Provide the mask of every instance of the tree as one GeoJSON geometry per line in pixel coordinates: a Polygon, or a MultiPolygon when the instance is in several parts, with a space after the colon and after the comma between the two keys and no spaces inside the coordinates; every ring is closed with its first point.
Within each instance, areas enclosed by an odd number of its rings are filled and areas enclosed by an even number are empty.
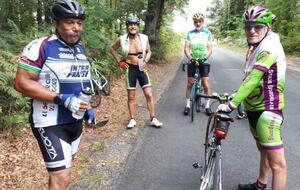
{"type": "Polygon", "coordinates": [[[164,7],[164,0],[148,0],[148,6],[145,23],[145,32],[149,37],[150,45],[154,47],[157,47],[159,43],[158,42],[158,37],[162,15],[164,7]]]}

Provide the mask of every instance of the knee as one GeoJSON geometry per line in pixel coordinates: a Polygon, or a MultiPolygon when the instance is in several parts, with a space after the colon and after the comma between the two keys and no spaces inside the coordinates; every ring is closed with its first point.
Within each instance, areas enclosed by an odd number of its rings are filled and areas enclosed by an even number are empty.
{"type": "Polygon", "coordinates": [[[152,100],[153,96],[152,93],[145,93],[145,96],[148,101],[152,100]]]}
{"type": "Polygon", "coordinates": [[[51,190],[51,187],[61,187],[62,189],[66,189],[69,185],[71,181],[70,172],[68,171],[64,171],[62,172],[58,172],[50,173],[49,177],[49,181],[50,182],[49,184],[51,190]]]}
{"type": "Polygon", "coordinates": [[[205,89],[209,89],[209,81],[207,80],[203,80],[203,86],[205,89]]]}
{"type": "Polygon", "coordinates": [[[187,86],[187,88],[191,88],[192,84],[193,84],[193,80],[191,79],[192,80],[188,79],[187,86]]]}
{"type": "Polygon", "coordinates": [[[269,165],[270,167],[273,172],[280,172],[285,171],[287,166],[286,167],[286,163],[284,159],[283,159],[279,161],[276,161],[272,162],[274,161],[269,162],[269,165]]]}
{"type": "Polygon", "coordinates": [[[129,94],[128,97],[128,101],[134,101],[135,99],[135,95],[133,94],[129,94]]]}

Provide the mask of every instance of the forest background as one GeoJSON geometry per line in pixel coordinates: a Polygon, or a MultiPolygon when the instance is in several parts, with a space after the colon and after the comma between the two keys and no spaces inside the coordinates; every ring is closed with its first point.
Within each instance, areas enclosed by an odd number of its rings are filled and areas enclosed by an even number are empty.
{"type": "MultiPolygon", "coordinates": [[[[174,9],[183,16],[188,15],[185,8],[189,2],[188,0],[78,0],[85,8],[87,14],[87,18],[85,22],[85,30],[82,41],[91,60],[93,66],[100,68],[103,73],[111,79],[122,74],[117,67],[117,65],[108,52],[108,48],[117,37],[126,32],[125,19],[131,15],[135,15],[141,19],[141,31],[149,36],[150,42],[153,52],[152,60],[163,60],[178,53],[182,48],[182,43],[186,33],[175,33],[172,29],[172,24],[174,21],[174,9]]],[[[53,0],[0,0],[0,116],[0,133],[7,133],[17,137],[22,134],[18,127],[26,125],[30,107],[29,105],[30,101],[21,94],[16,91],[13,86],[17,65],[18,57],[22,51],[22,48],[32,40],[49,34],[54,31],[51,22],[51,7],[55,1],[53,0]]],[[[300,56],[300,0],[267,0],[263,1],[255,0],[250,1],[244,0],[212,0],[210,5],[204,14],[211,20],[208,26],[219,43],[223,43],[230,44],[234,46],[245,47],[247,46],[244,35],[242,15],[246,8],[252,5],[265,4],[277,16],[277,20],[272,29],[279,34],[286,53],[290,55],[300,56]]],[[[201,1],[199,0],[199,6],[201,6],[201,1]]]]}

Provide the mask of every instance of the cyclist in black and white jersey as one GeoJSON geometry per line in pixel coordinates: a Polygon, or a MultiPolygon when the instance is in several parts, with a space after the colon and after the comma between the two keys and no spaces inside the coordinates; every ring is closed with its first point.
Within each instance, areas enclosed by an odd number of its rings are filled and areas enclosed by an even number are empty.
{"type": "Polygon", "coordinates": [[[48,36],[33,41],[25,47],[19,61],[15,84],[16,89],[32,99],[30,118],[30,122],[33,133],[39,144],[49,176],[49,189],[67,189],[70,182],[70,169],[73,158],[78,149],[82,135],[82,119],[76,119],[71,114],[80,111],[85,113],[85,119],[95,121],[95,116],[93,111],[88,102],[83,101],[77,98],[82,89],[90,86],[90,64],[88,60],[83,47],[79,41],[83,31],[83,21],[85,18],[85,12],[81,5],[77,2],[72,0],[59,0],[52,8],[52,16],[55,27],[55,33],[48,36]]]}

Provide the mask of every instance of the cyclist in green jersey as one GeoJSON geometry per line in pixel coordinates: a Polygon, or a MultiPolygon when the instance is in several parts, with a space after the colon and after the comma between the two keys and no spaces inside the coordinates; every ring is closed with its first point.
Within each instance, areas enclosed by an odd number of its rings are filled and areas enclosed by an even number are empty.
{"type": "MultiPolygon", "coordinates": [[[[188,32],[186,40],[184,47],[184,52],[187,58],[190,60],[191,64],[188,65],[188,70],[187,74],[188,76],[188,80],[186,90],[186,105],[184,111],[184,115],[188,115],[190,110],[190,92],[193,82],[193,78],[195,74],[196,67],[199,67],[201,78],[202,84],[204,88],[205,94],[210,95],[209,74],[210,70],[210,66],[207,60],[212,54],[212,36],[211,32],[207,29],[203,27],[204,23],[204,15],[201,13],[197,13],[193,15],[193,20],[195,28],[194,30],[188,32]]],[[[209,101],[207,98],[205,108],[206,114],[209,115],[212,113],[209,105],[209,101]]]]}
{"type": "Polygon", "coordinates": [[[281,136],[281,127],[283,120],[283,116],[282,111],[284,107],[284,92],[286,65],[284,50],[280,42],[279,36],[271,30],[272,24],[275,17],[270,10],[263,6],[255,6],[246,11],[244,15],[246,36],[249,46],[248,56],[245,71],[246,77],[241,85],[232,101],[228,104],[221,104],[217,109],[228,112],[231,112],[243,101],[245,109],[247,113],[251,131],[256,141],[257,146],[260,153],[260,166],[259,175],[256,183],[238,185],[238,190],[265,190],[267,185],[268,175],[271,170],[272,174],[272,190],[284,190],[286,185],[287,171],[283,144],[281,136]]]}

